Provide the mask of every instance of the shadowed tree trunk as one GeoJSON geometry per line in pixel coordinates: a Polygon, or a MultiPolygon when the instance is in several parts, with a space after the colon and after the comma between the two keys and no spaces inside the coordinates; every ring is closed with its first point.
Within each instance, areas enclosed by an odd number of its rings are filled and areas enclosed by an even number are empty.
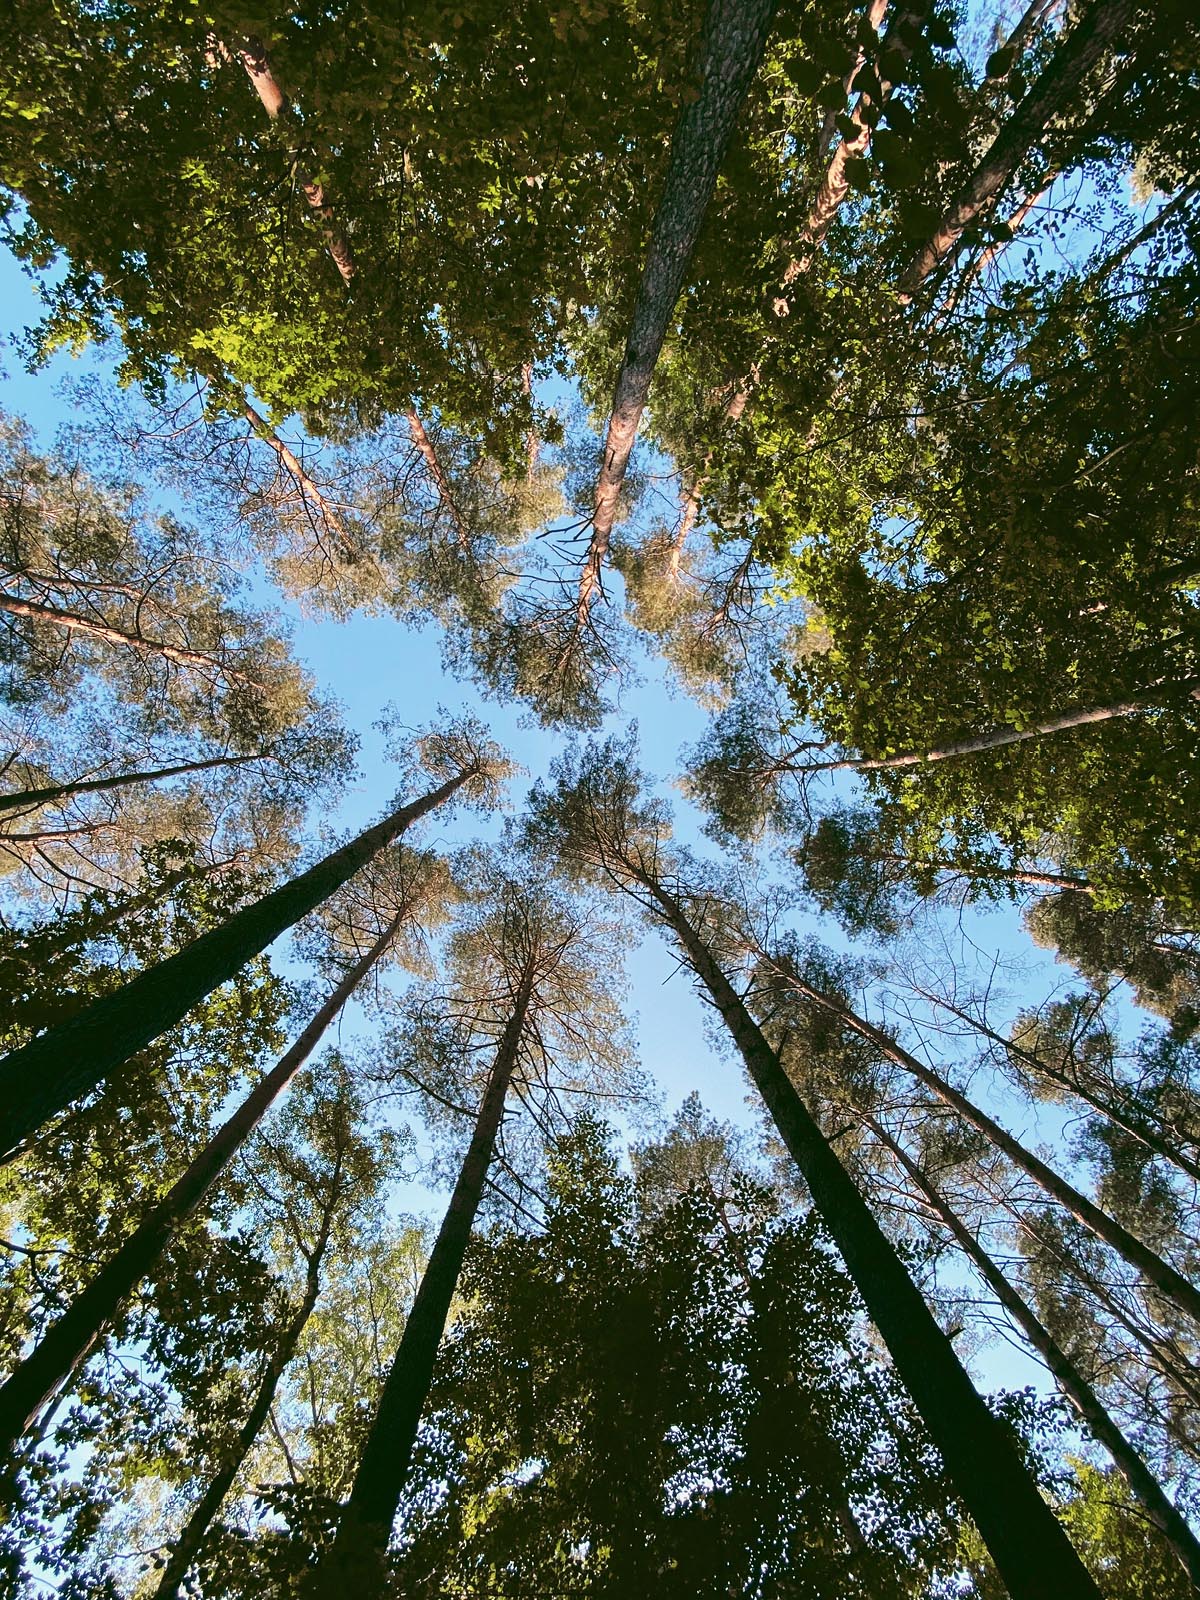
{"type": "Polygon", "coordinates": [[[234,914],[227,922],[27,1044],[0,1060],[0,1155],[12,1150],[49,1118],[98,1085],[113,1070],[186,1015],[189,1010],[318,905],[418,819],[450,798],[478,770],[470,765],[432,791],[403,806],[299,876],[234,914]]]}
{"type": "Polygon", "coordinates": [[[500,1041],[468,1149],[384,1388],[333,1546],[308,1592],[325,1598],[353,1594],[357,1600],[372,1600],[384,1590],[383,1559],[407,1474],[436,1359],[499,1130],[507,1092],[518,1057],[534,977],[532,956],[526,964],[510,1017],[500,1041]]]}
{"type": "Polygon", "coordinates": [[[155,1595],[155,1600],[176,1600],[188,1571],[200,1554],[210,1528],[241,1467],[268,1418],[281,1377],[294,1356],[298,1344],[319,1297],[321,1285],[320,1272],[329,1241],[335,1210],[335,1198],[332,1188],[319,1233],[308,1256],[304,1296],[286,1328],[264,1371],[253,1403],[228,1454],[188,1518],[175,1543],[155,1595]]]}
{"type": "Polygon", "coordinates": [[[842,1021],[847,1027],[875,1045],[886,1058],[903,1068],[975,1128],[984,1133],[1003,1154],[1102,1241],[1111,1246],[1153,1286],[1182,1309],[1200,1326],[1200,1291],[1179,1272],[1045,1164],[963,1094],[891,1038],[837,1000],[805,984],[798,975],[768,959],[767,965],[789,986],[842,1021]]]}
{"type": "Polygon", "coordinates": [[[1005,122],[984,157],[950,203],[928,241],[918,251],[897,281],[902,295],[909,297],[952,248],[962,232],[998,199],[1032,145],[1080,87],[1088,73],[1115,42],[1134,14],[1133,0],[1093,0],[1059,42],[1049,63],[1005,122]]]}
{"type": "Polygon", "coordinates": [[[655,218],[626,348],[618,376],[597,485],[592,535],[579,583],[578,614],[582,626],[601,584],[619,496],[654,371],[712,193],[740,111],[761,60],[776,0],[710,0],[700,52],[699,97],[683,109],[674,130],[664,187],[655,218]]]}
{"type": "Polygon", "coordinates": [[[1042,1359],[1063,1392],[1096,1440],[1105,1448],[1153,1523],[1160,1529],[1195,1586],[1200,1589],[1200,1545],[1183,1518],[1091,1387],[973,1234],[920,1167],[886,1129],[869,1114],[857,1112],[866,1127],[891,1154],[915,1188],[949,1232],[1042,1359]]]}
{"type": "Polygon", "coordinates": [[[180,775],[272,759],[265,755],[235,755],[193,761],[157,769],[111,775],[103,778],[82,779],[57,785],[17,791],[0,796],[0,813],[51,803],[83,794],[109,791],[124,787],[153,782],[180,775]]]}
{"type": "Polygon", "coordinates": [[[379,938],[329,995],[297,1040],[211,1140],[92,1281],[80,1291],[0,1389],[0,1461],[11,1451],[45,1404],[70,1379],[96,1347],[121,1306],[152,1269],[159,1256],[184,1222],[195,1212],[259,1122],[295,1077],[347,1000],[394,940],[405,913],[401,910],[379,938]]]}
{"type": "Polygon", "coordinates": [[[744,1003],[676,899],[642,869],[632,873],[674,935],[734,1041],[845,1262],[940,1453],[963,1504],[975,1522],[1014,1600],[1098,1599],[1098,1591],[1005,1434],[976,1391],[948,1340],[857,1188],[821,1132],[744,1003]]]}

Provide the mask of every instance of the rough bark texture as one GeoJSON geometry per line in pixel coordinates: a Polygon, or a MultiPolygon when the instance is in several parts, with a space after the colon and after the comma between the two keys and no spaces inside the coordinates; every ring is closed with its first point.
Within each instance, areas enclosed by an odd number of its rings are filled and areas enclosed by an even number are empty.
{"type": "Polygon", "coordinates": [[[644,880],[730,1033],[788,1149],[795,1160],[880,1333],[939,1450],[963,1504],[976,1523],[1013,1600],[1098,1600],[1098,1591],[1004,1433],[979,1396],[926,1303],[739,996],[677,902],[657,884],[644,880]]]}
{"type": "Polygon", "coordinates": [[[454,527],[456,540],[460,547],[469,550],[469,539],[465,525],[433,444],[416,410],[410,407],[404,414],[413,443],[425,462],[430,477],[435,487],[441,504],[446,511],[454,527]]]}
{"type": "MultiPolygon", "coordinates": [[[[338,221],[322,185],[314,180],[298,160],[295,166],[296,179],[314,216],[320,227],[329,253],[343,281],[349,285],[357,270],[351,246],[338,221]]],[[[267,51],[259,39],[247,38],[239,44],[237,54],[268,116],[274,121],[289,114],[290,108],[281,88],[274,76],[267,51]]]]}
{"type": "Polygon", "coordinates": [[[163,768],[111,775],[103,778],[83,779],[58,785],[16,791],[0,797],[0,814],[13,810],[21,810],[74,797],[81,794],[103,792],[140,784],[151,783],[176,776],[270,759],[262,754],[220,757],[183,763],[163,768]]]}
{"type": "Polygon", "coordinates": [[[234,914],[228,921],[59,1025],[0,1060],[0,1156],[14,1148],[51,1116],[96,1087],[106,1075],[181,1019],[190,1009],[330,895],[422,815],[442,804],[473,774],[469,768],[367,830],[296,878],[234,914]]]}
{"type": "Polygon", "coordinates": [[[1075,94],[1090,71],[1114,43],[1133,15],[1133,0],[1094,0],[1060,41],[1048,65],[1006,121],[978,166],[949,204],[932,236],[913,258],[897,283],[902,295],[910,296],[925,278],[933,272],[964,230],[995,202],[1038,137],[1075,94]]]}
{"type": "Polygon", "coordinates": [[[103,1268],[77,1296],[0,1389],[0,1460],[12,1449],[46,1402],[70,1379],[95,1348],[124,1301],[151,1270],[160,1253],[183,1222],[194,1213],[265,1114],[292,1081],[352,993],[394,940],[402,918],[402,912],[328,996],[294,1044],[243,1102],[103,1268]]]}
{"type": "Polygon", "coordinates": [[[946,1228],[1044,1362],[1060,1388],[1095,1439],[1105,1448],[1153,1523],[1159,1528],[1194,1584],[1200,1589],[1200,1546],[1187,1523],[1108,1412],[1099,1397],[975,1237],[912,1158],[873,1117],[863,1115],[863,1122],[903,1168],[911,1183],[946,1228]]]}
{"type": "Polygon", "coordinates": [[[0,609],[12,615],[46,623],[149,655],[157,655],[178,665],[198,667],[229,680],[253,687],[258,687],[254,679],[224,663],[219,656],[172,645],[164,641],[150,639],[95,620],[74,612],[26,600],[8,593],[0,593],[0,609]]]}
{"type": "Polygon", "coordinates": [[[786,969],[773,967],[795,990],[841,1019],[847,1027],[873,1043],[884,1056],[907,1071],[972,1126],[984,1133],[1003,1154],[1094,1234],[1117,1251],[1160,1292],[1175,1303],[1200,1326],[1200,1291],[1173,1267],[1034,1155],[983,1111],[912,1054],[840,1002],[812,988],[786,969]]]}
{"type": "Polygon", "coordinates": [[[269,1415],[281,1377],[294,1356],[299,1341],[319,1298],[321,1265],[328,1246],[333,1214],[332,1203],[326,1210],[322,1229],[308,1260],[305,1291],[302,1301],[288,1324],[262,1376],[255,1398],[231,1449],[188,1518],[172,1550],[155,1595],[156,1600],[177,1600],[187,1572],[199,1556],[213,1521],[269,1415]]]}
{"type": "Polygon", "coordinates": [[[737,118],[760,62],[776,0],[711,0],[701,47],[698,98],[683,109],[674,131],[663,193],[656,214],[625,353],[617,381],[597,487],[593,532],[580,580],[579,608],[582,621],[599,588],[615,516],[616,506],[657,360],[737,118]]]}
{"type": "Polygon", "coordinates": [[[502,1036],[468,1149],[384,1388],[333,1547],[319,1571],[311,1593],[331,1598],[353,1593],[357,1600],[373,1600],[384,1588],[383,1558],[396,1514],[440,1344],[491,1159],[523,1033],[533,977],[532,962],[526,967],[509,1020],[502,1036]]]}

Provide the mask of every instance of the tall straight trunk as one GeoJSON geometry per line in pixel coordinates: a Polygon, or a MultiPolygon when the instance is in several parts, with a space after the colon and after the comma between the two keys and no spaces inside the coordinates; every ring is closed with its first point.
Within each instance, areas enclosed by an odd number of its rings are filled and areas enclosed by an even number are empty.
{"type": "Polygon", "coordinates": [[[179,665],[197,667],[231,681],[255,688],[260,687],[252,677],[228,665],[218,656],[144,637],[71,611],[31,601],[3,591],[0,595],[0,610],[15,616],[47,623],[147,655],[155,655],[179,665]]]}
{"type": "MultiPolygon", "coordinates": [[[[911,751],[880,758],[853,757],[813,763],[789,764],[787,770],[799,773],[845,770],[858,771],[892,770],[920,766],[996,749],[1077,728],[1121,718],[1140,712],[1162,709],[1162,694],[1137,696],[1103,706],[1086,707],[1063,713],[1021,729],[1011,727],[993,730],[922,751],[911,751]]],[[[1193,693],[1196,687],[1191,679],[1178,686],[1193,693]]]]}
{"type": "Polygon", "coordinates": [[[200,1554],[212,1524],[239,1471],[268,1418],[281,1377],[295,1355],[296,1347],[320,1296],[320,1269],[328,1246],[335,1208],[331,1195],[318,1237],[308,1258],[304,1296],[285,1330],[265,1369],[253,1403],[231,1447],[186,1522],[173,1547],[155,1594],[155,1600],[177,1600],[187,1573],[200,1554]]]}
{"type": "Polygon", "coordinates": [[[217,757],[172,765],[163,768],[116,774],[101,778],[83,779],[56,785],[17,791],[0,796],[0,813],[51,803],[89,793],[105,792],[124,787],[151,783],[176,776],[272,759],[264,754],[217,757]]]}
{"type": "Polygon", "coordinates": [[[531,993],[532,966],[527,964],[510,1017],[500,1041],[469,1146],[384,1388],[332,1549],[318,1572],[316,1594],[353,1594],[357,1600],[373,1600],[384,1588],[383,1560],[403,1488],[442,1337],[490,1163],[520,1045],[531,993]]]}
{"type": "Polygon", "coordinates": [[[618,376],[597,485],[592,535],[580,579],[578,601],[581,625],[599,588],[610,542],[617,502],[649,391],[651,380],[737,118],[761,60],[776,0],[710,0],[700,48],[699,98],[682,109],[673,134],[664,187],[655,218],[626,348],[618,376]]]}
{"type": "Polygon", "coordinates": [[[1106,1449],[1151,1521],[1159,1528],[1195,1586],[1200,1589],[1200,1544],[1184,1519],[1092,1388],[973,1234],[918,1165],[889,1132],[870,1115],[859,1113],[866,1127],[892,1155],[923,1199],[936,1215],[1036,1351],[1092,1435],[1106,1449]]]}
{"type": "Polygon", "coordinates": [[[1027,1064],[1029,1071],[1060,1086],[1104,1117],[1132,1139],[1157,1156],[1169,1162],[1194,1181],[1200,1182],[1200,1164],[1169,1144],[1164,1138],[1088,1089],[1066,1073],[1053,1069],[1036,1056],[942,998],[917,991],[921,996],[954,1015],[1015,1058],[1027,1064]]]}
{"type": "Polygon", "coordinates": [[[72,1302],[0,1388],[0,1461],[16,1444],[49,1399],[66,1384],[93,1351],[120,1308],[153,1267],[164,1248],[203,1201],[263,1117],[293,1079],[356,988],[393,941],[403,918],[402,911],[328,996],[297,1040],[199,1153],[161,1201],[157,1203],[110,1260],[72,1302]]]}
{"type": "Polygon", "coordinates": [[[742,1000],[674,897],[650,877],[638,874],[641,885],[654,900],[729,1031],[850,1272],[945,1464],[950,1478],[990,1552],[1013,1600],[1098,1599],[1098,1591],[1020,1460],[1012,1444],[975,1389],[946,1336],[853,1182],[820,1130],[742,1000]]]}
{"type": "Polygon", "coordinates": [[[1097,1237],[1117,1251],[1157,1289],[1200,1325],[1200,1291],[1173,1267],[1034,1155],[981,1109],[911,1053],[839,1001],[812,988],[791,971],[769,961],[770,968],[799,993],[838,1018],[852,1030],[875,1045],[886,1058],[903,1068],[972,1126],[984,1133],[1005,1156],[1097,1237]]]}
{"type": "MultiPolygon", "coordinates": [[[[298,160],[293,171],[309,206],[321,229],[329,254],[347,287],[354,277],[357,269],[351,245],[337,218],[323,186],[312,177],[298,160]]],[[[274,74],[266,48],[258,38],[245,38],[237,46],[237,54],[269,118],[273,121],[288,117],[288,103],[274,74]]]]}
{"type": "Polygon", "coordinates": [[[125,985],[0,1060],[0,1156],[14,1148],[52,1116],[95,1087],[113,1070],[185,1016],[188,1011],[336,890],[415,821],[450,798],[476,769],[468,767],[430,792],[404,806],[287,883],[234,914],[223,925],[201,936],[175,955],[139,974],[125,985]]]}
{"type": "Polygon", "coordinates": [[[907,297],[932,273],[968,225],[975,221],[998,198],[1033,144],[1081,86],[1086,76],[1119,37],[1134,13],[1133,0],[1093,0],[1057,45],[1050,62],[1006,120],[981,162],[950,202],[933,233],[901,274],[897,287],[907,297]]]}

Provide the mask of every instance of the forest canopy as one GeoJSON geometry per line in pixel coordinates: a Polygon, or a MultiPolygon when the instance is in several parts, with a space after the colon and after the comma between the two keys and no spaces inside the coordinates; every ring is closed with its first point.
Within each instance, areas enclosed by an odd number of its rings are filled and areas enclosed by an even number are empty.
{"type": "Polygon", "coordinates": [[[23,1600],[435,1600],[736,1596],[748,1600],[1179,1600],[1200,1590],[1200,276],[1200,45],[1184,0],[574,0],[249,7],[237,0],[14,0],[0,75],[0,207],[12,304],[0,452],[0,1590],[23,1600]]]}

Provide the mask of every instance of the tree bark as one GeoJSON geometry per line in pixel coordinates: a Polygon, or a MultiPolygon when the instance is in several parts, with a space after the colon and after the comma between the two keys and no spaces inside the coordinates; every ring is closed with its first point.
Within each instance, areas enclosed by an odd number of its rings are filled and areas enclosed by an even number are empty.
{"type": "Polygon", "coordinates": [[[580,579],[578,599],[579,620],[582,625],[601,583],[601,573],[608,554],[617,503],[653,374],[711,196],[740,111],[761,60],[776,0],[710,0],[701,47],[698,99],[683,108],[673,134],[666,178],[653,227],[628,339],[617,381],[597,486],[592,535],[580,579]]]}
{"type": "MultiPolygon", "coordinates": [[[[294,173],[309,206],[320,227],[329,253],[344,283],[349,286],[357,271],[352,249],[348,239],[338,222],[333,208],[322,185],[314,180],[297,160],[294,173]]],[[[290,109],[282,90],[274,76],[269,57],[264,45],[257,38],[246,38],[237,46],[237,54],[265,110],[272,121],[289,115],[290,109]]]]}
{"type": "Polygon", "coordinates": [[[469,766],[430,792],[399,809],[286,884],[237,912],[221,927],[208,932],[171,957],[139,974],[124,986],[0,1060],[0,1156],[16,1147],[46,1120],[95,1087],[112,1071],[182,1018],[196,1004],[323,901],[414,822],[449,799],[476,770],[469,766]]]}
{"type": "Polygon", "coordinates": [[[936,268],[964,230],[998,198],[1034,142],[1080,87],[1087,74],[1116,40],[1133,15],[1133,0],[1094,0],[1058,45],[1050,62],[1003,125],[982,161],[950,202],[937,227],[900,276],[897,286],[903,298],[910,298],[916,289],[936,268]]]}
{"type": "Polygon", "coordinates": [[[968,1123],[985,1134],[1006,1157],[1088,1229],[1117,1252],[1163,1295],[1172,1301],[1200,1326],[1200,1291],[1169,1264],[1033,1154],[969,1099],[883,1032],[834,999],[807,985],[795,974],[769,960],[767,965],[794,989],[841,1020],[846,1026],[876,1046],[883,1055],[913,1076],[968,1123]]]}
{"type": "MultiPolygon", "coordinates": [[[[1138,712],[1163,709],[1161,695],[1146,695],[1105,706],[1082,708],[1048,719],[1024,729],[1009,728],[992,731],[921,752],[907,752],[880,758],[847,758],[815,763],[789,764],[784,769],[800,774],[841,770],[864,771],[889,770],[925,765],[967,755],[980,753],[1045,736],[1124,717],[1138,712]]],[[[1189,680],[1180,686],[1192,694],[1195,685],[1189,680]]]]}
{"type": "Polygon", "coordinates": [[[175,776],[272,759],[264,754],[217,757],[137,772],[112,775],[103,778],[83,779],[62,784],[13,792],[0,796],[0,812],[30,808],[87,793],[104,792],[127,786],[154,782],[175,776]]]}
{"type": "Polygon", "coordinates": [[[328,996],[297,1040],[200,1152],[160,1202],[149,1213],[93,1280],[85,1287],[0,1388],[0,1461],[12,1450],[49,1399],[69,1381],[95,1349],[120,1307],[152,1269],[164,1248],[186,1220],[193,1215],[268,1110],[289,1085],[351,995],[393,941],[403,917],[402,911],[328,996]]]}
{"type": "Polygon", "coordinates": [[[155,1594],[155,1600],[176,1600],[189,1569],[201,1553],[211,1525],[270,1413],[280,1379],[293,1358],[300,1339],[320,1295],[320,1269],[328,1245],[334,1211],[331,1196],[317,1240],[308,1259],[304,1296],[265,1369],[254,1401],[231,1448],[185,1523],[172,1551],[155,1594]]]}
{"type": "Polygon", "coordinates": [[[77,613],[26,600],[8,593],[0,593],[0,609],[12,615],[50,624],[113,644],[134,649],[140,653],[159,656],[178,665],[198,667],[232,681],[256,688],[260,687],[253,678],[227,665],[219,657],[130,633],[117,627],[90,619],[77,613]]]}
{"type": "Polygon", "coordinates": [[[470,546],[469,536],[434,446],[416,410],[410,407],[404,414],[413,443],[425,462],[430,478],[434,485],[440,502],[446,511],[454,528],[456,541],[461,548],[469,552],[470,546]]]}
{"type": "Polygon", "coordinates": [[[352,1594],[359,1600],[375,1600],[384,1588],[383,1560],[402,1492],[441,1341],[503,1115],[505,1101],[518,1056],[532,990],[533,959],[527,961],[509,1019],[501,1039],[464,1160],[383,1391],[332,1548],[319,1569],[311,1594],[331,1597],[352,1594]]]}
{"type": "Polygon", "coordinates": [[[793,1156],[943,1460],[956,1491],[977,1526],[1014,1600],[1046,1600],[1047,1595],[1097,1600],[1098,1591],[995,1418],[991,1415],[902,1263],[719,964],[692,927],[678,902],[647,875],[639,880],[656,903],[733,1038],[787,1148],[793,1156]]]}
{"type": "Polygon", "coordinates": [[[903,1147],[870,1115],[858,1113],[879,1142],[887,1149],[1040,1356],[1087,1428],[1108,1453],[1153,1523],[1159,1528],[1195,1586],[1200,1589],[1200,1545],[1187,1523],[1091,1387],[970,1230],[903,1147]]]}

